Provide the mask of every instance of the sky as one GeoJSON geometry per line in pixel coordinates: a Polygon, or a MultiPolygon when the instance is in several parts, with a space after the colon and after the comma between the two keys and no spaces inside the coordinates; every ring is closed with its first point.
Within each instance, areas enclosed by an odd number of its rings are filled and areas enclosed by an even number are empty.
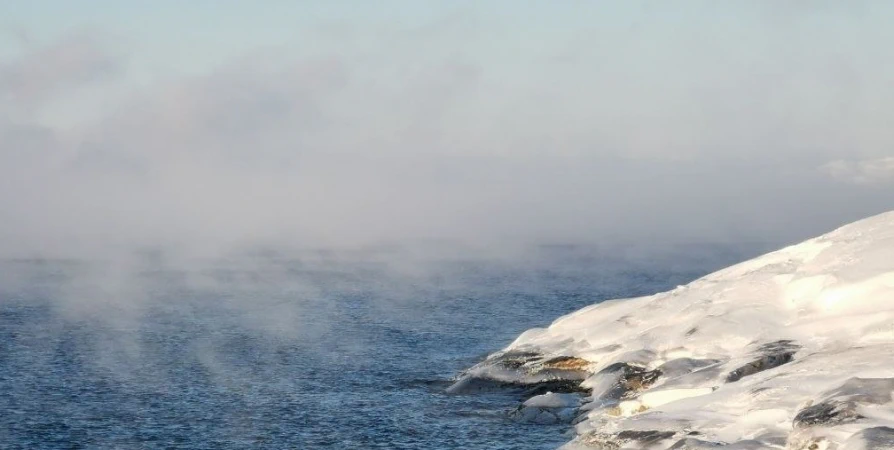
{"type": "Polygon", "coordinates": [[[885,1],[728,1],[399,1],[159,0],[151,2],[100,0],[0,0],[0,225],[0,255],[58,255],[152,246],[221,248],[256,243],[305,247],[356,246],[429,240],[508,244],[638,241],[661,242],[795,242],[894,207],[894,106],[893,3],[885,1]]]}

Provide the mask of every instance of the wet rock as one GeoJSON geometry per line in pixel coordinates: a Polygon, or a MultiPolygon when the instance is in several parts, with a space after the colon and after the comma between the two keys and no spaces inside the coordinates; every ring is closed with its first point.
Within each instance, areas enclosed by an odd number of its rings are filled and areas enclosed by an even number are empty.
{"type": "Polygon", "coordinates": [[[471,394],[501,391],[506,392],[514,392],[524,398],[544,394],[548,392],[569,393],[589,393],[587,389],[581,387],[581,381],[555,379],[527,383],[512,381],[504,381],[483,377],[467,376],[461,378],[446,389],[447,394],[471,394]]]}
{"type": "Polygon", "coordinates": [[[565,380],[557,379],[538,382],[530,385],[524,385],[523,394],[526,397],[541,395],[549,392],[564,393],[584,393],[589,394],[589,390],[581,386],[581,381],[575,380],[565,380]]]}
{"type": "Polygon", "coordinates": [[[574,408],[563,408],[559,409],[551,408],[531,408],[525,407],[518,410],[511,414],[514,419],[522,422],[531,423],[542,425],[549,425],[563,423],[570,423],[575,418],[577,410],[574,408]]]}
{"type": "Polygon", "coordinates": [[[576,394],[566,394],[550,392],[533,397],[526,401],[509,415],[516,420],[531,423],[544,424],[569,423],[576,417],[578,409],[581,404],[582,400],[580,396],[576,394]]]}
{"type": "Polygon", "coordinates": [[[447,388],[448,393],[459,394],[479,393],[500,390],[516,391],[521,395],[527,397],[553,392],[567,393],[588,391],[580,387],[581,382],[591,373],[585,369],[591,363],[580,358],[565,356],[547,357],[535,352],[512,351],[497,355],[482,362],[462,374],[457,381],[447,388]]]}
{"type": "Polygon", "coordinates": [[[734,370],[728,374],[726,381],[731,383],[736,382],[745,377],[786,364],[792,361],[796,352],[801,348],[790,340],[781,340],[766,344],[758,348],[757,353],[762,356],[749,363],[734,370]]]}

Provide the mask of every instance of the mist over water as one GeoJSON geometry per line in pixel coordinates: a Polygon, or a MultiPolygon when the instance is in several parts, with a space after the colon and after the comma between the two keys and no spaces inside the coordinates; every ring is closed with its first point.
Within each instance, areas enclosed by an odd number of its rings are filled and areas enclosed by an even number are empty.
{"type": "Polygon", "coordinates": [[[894,169],[888,125],[892,116],[894,64],[889,47],[894,8],[886,2],[735,2],[688,1],[683,7],[651,1],[547,4],[432,0],[431,4],[397,0],[393,14],[359,1],[318,4],[271,2],[129,4],[86,7],[58,0],[9,11],[9,25],[0,25],[0,254],[78,258],[144,247],[222,252],[233,246],[262,244],[333,248],[446,239],[473,243],[522,245],[545,242],[600,243],[608,241],[654,239],[660,242],[793,242],[890,208],[894,169]]]}
{"type": "Polygon", "coordinates": [[[492,448],[553,448],[565,440],[564,428],[515,423],[506,415],[520,400],[509,393],[478,396],[448,396],[443,389],[457,372],[511,341],[519,332],[601,299],[646,294],[671,287],[754,253],[757,249],[716,246],[683,246],[660,253],[575,246],[544,246],[518,252],[519,259],[423,255],[399,248],[347,252],[326,250],[284,255],[268,250],[216,259],[173,264],[158,254],[141,254],[128,261],[40,260],[4,260],[0,302],[0,400],[0,446],[7,448],[399,448],[411,449],[492,448]]]}
{"type": "Polygon", "coordinates": [[[526,329],[596,301],[661,291],[740,260],[894,207],[894,136],[889,132],[894,109],[892,34],[894,2],[827,2],[538,2],[447,0],[389,2],[393,10],[368,1],[318,2],[139,2],[43,0],[5,8],[0,25],[0,448],[550,448],[564,437],[507,420],[506,410],[518,404],[511,395],[445,396],[445,381],[526,329]]]}

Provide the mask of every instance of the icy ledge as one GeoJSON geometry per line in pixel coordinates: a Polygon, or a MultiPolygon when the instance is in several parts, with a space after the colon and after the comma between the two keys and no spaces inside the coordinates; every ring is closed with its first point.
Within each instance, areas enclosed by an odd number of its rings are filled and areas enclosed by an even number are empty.
{"type": "Polygon", "coordinates": [[[512,414],[516,419],[544,423],[567,420],[574,422],[574,438],[563,449],[671,448],[676,449],[728,448],[783,448],[811,450],[894,450],[894,211],[844,226],[829,234],[735,265],[668,292],[645,297],[602,302],[560,318],[545,329],[529,329],[508,347],[462,374],[449,391],[467,393],[495,387],[520,389],[529,399],[512,414]],[[576,402],[574,392],[583,392],[583,404],[576,402]]]}

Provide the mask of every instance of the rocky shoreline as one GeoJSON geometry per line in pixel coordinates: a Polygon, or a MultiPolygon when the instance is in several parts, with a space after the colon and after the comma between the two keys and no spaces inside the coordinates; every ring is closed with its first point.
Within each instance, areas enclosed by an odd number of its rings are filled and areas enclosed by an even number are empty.
{"type": "MultiPolygon", "coordinates": [[[[525,398],[510,415],[511,419],[538,424],[577,423],[585,421],[596,413],[609,417],[623,417],[642,413],[662,404],[692,396],[704,395],[719,388],[697,389],[650,389],[655,383],[665,387],[686,383],[689,379],[715,378],[723,362],[716,360],[699,360],[680,358],[666,362],[654,369],[634,363],[615,362],[597,372],[591,371],[597,364],[574,356],[549,356],[531,352],[508,351],[495,354],[462,374],[447,390],[454,394],[472,394],[493,390],[516,390],[525,398]]],[[[849,378],[841,386],[828,392],[816,402],[798,411],[792,422],[793,433],[788,440],[774,439],[740,441],[733,447],[747,449],[770,448],[796,448],[814,450],[830,447],[810,437],[810,429],[848,425],[866,418],[859,413],[860,408],[869,405],[891,405],[894,389],[894,378],[849,378]]],[[[731,446],[727,443],[700,439],[701,433],[696,430],[657,430],[623,430],[615,432],[592,431],[579,436],[571,445],[602,449],[640,448],[700,449],[731,446]]],[[[758,346],[754,360],[726,374],[725,383],[736,383],[747,377],[793,362],[799,346],[789,340],[758,346]]],[[[862,429],[856,437],[871,444],[860,448],[876,450],[894,449],[894,428],[882,426],[862,429]]]]}
{"type": "Polygon", "coordinates": [[[894,325],[894,212],[846,226],[829,234],[752,260],[708,276],[673,291],[642,298],[604,302],[560,318],[548,328],[529,330],[506,348],[460,374],[447,392],[470,395],[491,390],[514,390],[520,394],[520,405],[508,415],[514,420],[543,424],[568,423],[576,435],[563,449],[701,449],[706,448],[820,450],[894,450],[894,325]]]}

